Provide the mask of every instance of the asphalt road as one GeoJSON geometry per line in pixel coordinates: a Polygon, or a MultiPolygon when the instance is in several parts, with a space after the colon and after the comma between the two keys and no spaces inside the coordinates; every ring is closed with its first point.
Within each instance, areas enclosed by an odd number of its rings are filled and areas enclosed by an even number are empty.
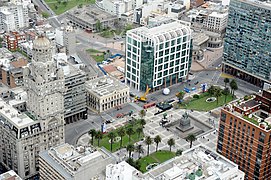
{"type": "Polygon", "coordinates": [[[49,16],[55,16],[55,14],[43,0],[32,0],[33,3],[38,6],[39,9],[43,12],[45,12],[49,14],[49,16]]]}

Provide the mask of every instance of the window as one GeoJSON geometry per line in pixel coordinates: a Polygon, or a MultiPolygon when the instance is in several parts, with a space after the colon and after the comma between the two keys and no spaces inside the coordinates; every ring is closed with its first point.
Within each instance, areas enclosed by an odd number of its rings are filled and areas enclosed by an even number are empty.
{"type": "Polygon", "coordinates": [[[225,122],[227,115],[225,113],[221,112],[221,121],[225,122]]]}

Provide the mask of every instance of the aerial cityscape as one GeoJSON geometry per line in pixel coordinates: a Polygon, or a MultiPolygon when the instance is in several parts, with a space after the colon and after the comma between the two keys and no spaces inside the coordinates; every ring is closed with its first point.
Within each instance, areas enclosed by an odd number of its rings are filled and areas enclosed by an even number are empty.
{"type": "Polygon", "coordinates": [[[0,0],[0,176],[0,180],[267,180],[271,178],[271,2],[266,0],[26,0],[0,0]]]}

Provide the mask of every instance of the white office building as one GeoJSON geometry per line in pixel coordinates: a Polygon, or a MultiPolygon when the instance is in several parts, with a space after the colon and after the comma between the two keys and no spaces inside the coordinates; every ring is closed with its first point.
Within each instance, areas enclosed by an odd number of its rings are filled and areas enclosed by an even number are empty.
{"type": "Polygon", "coordinates": [[[29,21],[28,12],[27,6],[21,3],[17,3],[19,4],[9,4],[9,6],[6,6],[0,7],[0,30],[9,31],[17,30],[20,28],[26,27],[29,25],[29,21]]]}
{"type": "Polygon", "coordinates": [[[215,12],[210,13],[207,17],[203,23],[203,27],[207,30],[214,32],[220,32],[225,31],[227,24],[228,14],[227,10],[226,12],[219,12],[213,11],[215,12]]]}
{"type": "Polygon", "coordinates": [[[154,91],[171,85],[185,80],[191,65],[190,45],[191,43],[191,30],[189,24],[181,21],[169,20],[158,25],[137,28],[127,32],[126,43],[126,55],[125,78],[126,84],[139,91],[145,91],[147,86],[151,88],[154,91]]]}

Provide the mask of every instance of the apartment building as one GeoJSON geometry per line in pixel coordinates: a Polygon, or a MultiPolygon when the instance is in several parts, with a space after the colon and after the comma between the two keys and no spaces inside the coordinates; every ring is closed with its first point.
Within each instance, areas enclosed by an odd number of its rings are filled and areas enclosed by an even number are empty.
{"type": "Polygon", "coordinates": [[[107,164],[114,163],[116,162],[115,158],[110,153],[103,149],[99,150],[89,147],[82,147],[84,146],[75,147],[66,143],[49,149],[40,153],[39,163],[40,165],[40,180],[76,180],[91,179],[95,177],[100,175],[105,169],[107,164]]]}
{"type": "Polygon", "coordinates": [[[112,108],[120,106],[125,103],[129,102],[129,87],[112,77],[107,76],[103,76],[86,82],[87,100],[87,104],[88,108],[97,112],[102,112],[112,108]]]}
{"type": "Polygon", "coordinates": [[[86,78],[86,73],[79,68],[74,65],[73,65],[67,61],[61,60],[59,59],[58,61],[57,59],[58,67],[63,69],[64,76],[65,80],[64,83],[65,88],[64,99],[64,110],[65,108],[64,114],[65,124],[69,124],[77,121],[81,119],[86,119],[87,117],[87,112],[86,93],[86,89],[85,84],[87,77],[86,78]]]}
{"type": "Polygon", "coordinates": [[[203,23],[203,26],[206,30],[219,33],[225,33],[225,32],[227,25],[228,13],[226,10],[225,12],[213,11],[207,17],[203,23]]]}
{"type": "Polygon", "coordinates": [[[55,30],[55,38],[56,44],[59,48],[64,47],[67,55],[71,55],[75,53],[76,47],[75,49],[76,42],[75,33],[72,26],[68,26],[67,27],[55,30]]]}
{"type": "Polygon", "coordinates": [[[239,169],[245,172],[247,180],[255,180],[270,179],[271,175],[271,157],[270,153],[271,129],[271,90],[264,91],[251,96],[247,96],[243,99],[236,101],[225,106],[221,111],[220,123],[219,128],[217,147],[217,152],[239,165],[239,169]]]}
{"type": "Polygon", "coordinates": [[[28,27],[29,23],[28,10],[26,6],[20,3],[16,4],[9,3],[8,6],[2,6],[0,9],[0,29],[7,32],[12,31],[20,29],[18,28],[28,27]]]}
{"type": "Polygon", "coordinates": [[[127,179],[142,180],[144,179],[153,180],[199,180],[197,179],[204,180],[244,180],[244,173],[238,169],[238,165],[215,152],[211,151],[210,149],[203,145],[197,145],[192,148],[187,150],[183,152],[181,156],[178,156],[163,163],[158,165],[147,172],[143,174],[139,171],[132,167],[126,162],[124,161],[117,164],[111,164],[107,165],[106,170],[106,180],[129,180],[127,179]]]}
{"type": "Polygon", "coordinates": [[[26,38],[24,33],[22,33],[15,31],[13,31],[9,33],[5,33],[3,39],[3,43],[2,41],[3,47],[4,47],[10,50],[11,51],[15,51],[20,47],[18,47],[20,43],[22,43],[26,41],[26,38]]]}
{"type": "Polygon", "coordinates": [[[224,45],[223,66],[223,71],[257,86],[262,87],[264,86],[264,83],[271,84],[271,68],[270,49],[271,39],[270,35],[271,25],[271,3],[267,1],[263,1],[241,0],[230,0],[229,13],[228,24],[225,39],[224,45]]]}
{"type": "Polygon", "coordinates": [[[0,162],[8,169],[13,169],[18,175],[24,179],[30,178],[37,175],[39,170],[38,157],[40,151],[48,150],[49,148],[60,144],[64,142],[64,105],[63,94],[65,90],[64,85],[64,74],[62,69],[57,68],[56,62],[52,58],[51,42],[44,36],[39,36],[33,43],[33,54],[32,63],[24,69],[23,75],[24,79],[24,87],[27,93],[27,112],[23,113],[19,112],[10,105],[2,101],[0,103],[0,115],[1,120],[0,127],[0,149],[0,162]]]}
{"type": "Polygon", "coordinates": [[[176,83],[184,81],[187,77],[191,64],[191,52],[192,54],[191,45],[191,30],[188,23],[185,23],[181,21],[168,20],[152,26],[142,27],[131,30],[127,32],[126,41],[126,56],[125,77],[125,81],[127,85],[139,91],[145,91],[147,86],[151,88],[152,91],[161,89],[172,85],[176,83]]]}

